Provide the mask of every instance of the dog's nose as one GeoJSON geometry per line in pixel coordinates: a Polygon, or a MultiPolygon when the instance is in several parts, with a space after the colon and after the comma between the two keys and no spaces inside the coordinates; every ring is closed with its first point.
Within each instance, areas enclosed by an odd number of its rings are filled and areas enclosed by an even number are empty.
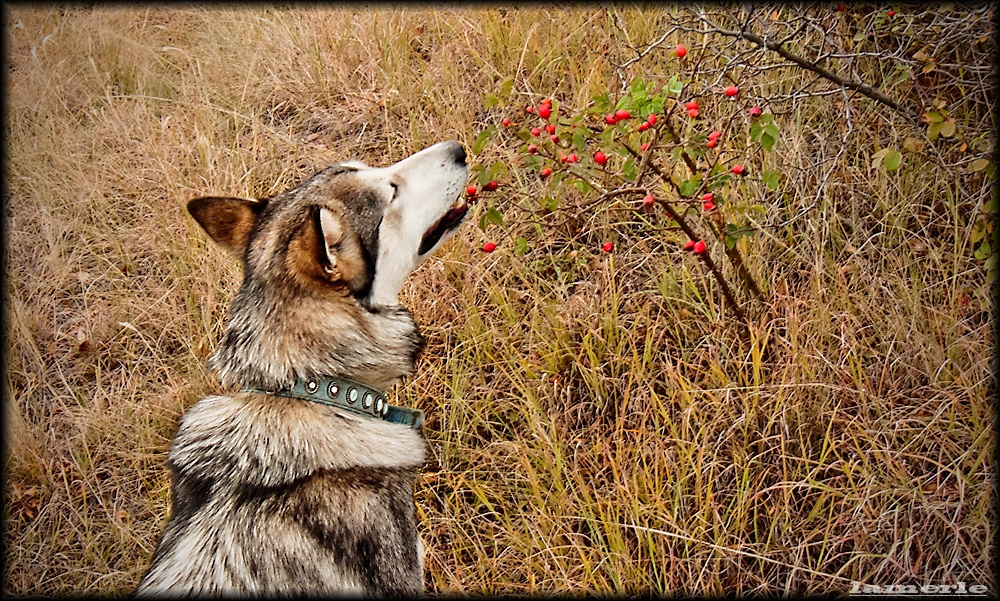
{"type": "Polygon", "coordinates": [[[462,165],[466,164],[467,155],[465,150],[460,143],[454,142],[451,151],[454,158],[455,162],[462,165]]]}

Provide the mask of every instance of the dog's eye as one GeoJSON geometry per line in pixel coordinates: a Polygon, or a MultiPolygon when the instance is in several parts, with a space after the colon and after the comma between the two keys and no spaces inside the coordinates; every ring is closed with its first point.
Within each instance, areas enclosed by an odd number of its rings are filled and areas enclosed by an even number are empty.
{"type": "Polygon", "coordinates": [[[395,182],[390,182],[390,186],[391,186],[393,190],[392,199],[394,200],[398,194],[398,186],[395,182]]]}

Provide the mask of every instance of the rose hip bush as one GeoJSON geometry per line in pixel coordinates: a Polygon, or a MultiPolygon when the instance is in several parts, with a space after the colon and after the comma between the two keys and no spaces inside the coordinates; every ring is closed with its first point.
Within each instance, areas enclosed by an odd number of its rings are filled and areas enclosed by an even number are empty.
{"type": "MultiPolygon", "coordinates": [[[[703,87],[674,75],[664,82],[636,78],[618,99],[602,93],[580,108],[561,103],[557,98],[545,98],[536,105],[518,101],[512,91],[512,79],[505,82],[498,94],[487,95],[486,107],[505,107],[497,121],[480,132],[472,146],[473,154],[481,155],[488,149],[499,153],[503,160],[473,166],[473,171],[484,191],[488,182],[508,183],[538,181],[541,186],[520,201],[538,227],[545,228],[546,219],[556,212],[609,211],[615,200],[623,200],[657,224],[639,235],[655,236],[666,231],[670,242],[707,266],[739,319],[745,316],[718,262],[724,256],[739,289],[756,298],[761,291],[744,264],[738,241],[757,233],[746,218],[754,212],[763,213],[763,207],[746,201],[780,189],[781,173],[762,169],[765,154],[772,151],[781,134],[774,116],[758,107],[759,101],[740,91],[753,88],[745,82],[703,87]]],[[[492,227],[506,227],[505,214],[513,195],[505,195],[501,202],[494,196],[480,214],[479,227],[485,232],[492,227]]],[[[513,241],[516,252],[523,257],[533,245],[522,236],[513,241]]]]}

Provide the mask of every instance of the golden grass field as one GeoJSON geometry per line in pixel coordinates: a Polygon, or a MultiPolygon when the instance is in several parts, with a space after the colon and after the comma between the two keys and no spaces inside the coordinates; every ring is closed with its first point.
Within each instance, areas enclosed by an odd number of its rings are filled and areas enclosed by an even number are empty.
{"type": "MultiPolygon", "coordinates": [[[[857,94],[794,95],[814,84],[816,76],[782,62],[756,72],[752,93],[775,102],[782,135],[772,154],[748,158],[752,174],[765,167],[782,171],[781,193],[750,199],[766,207],[760,234],[738,243],[750,271],[765,289],[763,302],[746,302],[750,323],[741,337],[707,272],[679,248],[685,239],[672,229],[650,230],[619,212],[597,208],[580,229],[530,229],[526,215],[540,184],[513,168],[489,201],[505,208],[506,226],[477,229],[481,202],[459,234],[411,277],[403,296],[429,342],[414,376],[390,392],[394,403],[424,409],[433,461],[416,487],[429,593],[845,593],[854,581],[875,584],[986,584],[995,593],[990,550],[997,516],[992,312],[986,262],[973,254],[994,229],[986,208],[993,180],[972,163],[994,152],[994,49],[990,10],[928,8],[894,17],[912,29],[934,20],[936,71],[922,87],[898,75],[894,61],[869,55],[831,61],[917,112],[940,103],[957,124],[953,136],[927,140],[926,129],[857,94]],[[898,172],[871,165],[874,151],[910,146],[898,172]],[[511,248],[517,234],[531,238],[536,250],[521,258],[511,248]],[[479,251],[487,237],[499,243],[492,255],[479,251]],[[598,249],[605,238],[617,245],[610,255],[598,249]]],[[[665,38],[668,50],[680,40],[716,74],[729,47],[697,33],[696,8],[433,8],[421,5],[407,8],[86,8],[6,7],[5,220],[5,594],[128,593],[142,575],[167,515],[170,483],[164,460],[177,419],[196,399],[221,390],[205,365],[224,328],[228,304],[241,278],[238,264],[210,241],[183,209],[189,198],[206,194],[262,198],[282,191],[331,162],[353,158],[384,166],[437,141],[457,138],[469,148],[479,131],[547,95],[580,108],[601,91],[616,96],[634,74],[664,83],[679,63],[658,48],[618,72],[666,31],[664,23],[693,23],[665,38]],[[509,107],[484,108],[484,96],[513,77],[509,107]]],[[[878,27],[876,8],[808,8],[832,39],[849,46],[857,30],[878,27]]],[[[903,59],[912,56],[913,29],[878,37],[903,59]]],[[[489,145],[470,162],[489,163],[510,156],[489,145]]],[[[778,25],[794,8],[780,7],[769,18],[778,25]]]]}

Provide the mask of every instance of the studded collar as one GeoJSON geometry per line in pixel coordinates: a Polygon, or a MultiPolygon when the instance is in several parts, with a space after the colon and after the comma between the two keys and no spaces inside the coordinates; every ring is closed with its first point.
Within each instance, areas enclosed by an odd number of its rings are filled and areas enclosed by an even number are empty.
{"type": "Polygon", "coordinates": [[[268,394],[309,401],[345,410],[360,415],[406,425],[419,430],[422,426],[424,417],[422,411],[389,405],[381,392],[358,382],[340,376],[326,376],[312,379],[299,379],[290,387],[277,390],[265,390],[253,388],[245,388],[243,392],[268,394]]]}

